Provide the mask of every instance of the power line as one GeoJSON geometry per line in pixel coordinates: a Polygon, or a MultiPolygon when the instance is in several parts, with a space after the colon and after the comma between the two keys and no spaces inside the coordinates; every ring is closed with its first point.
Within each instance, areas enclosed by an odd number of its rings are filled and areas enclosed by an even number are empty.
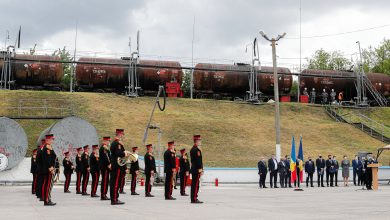
{"type": "MultiPolygon", "coordinates": [[[[378,26],[366,28],[364,29],[359,29],[351,31],[343,32],[328,34],[321,35],[305,36],[300,37],[303,39],[320,38],[336,36],[349,34],[366,31],[383,28],[385,27],[389,27],[390,25],[390,24],[386,24],[384,25],[378,26]]],[[[288,37],[290,38],[285,38],[288,39],[293,40],[297,40],[301,38],[299,37],[288,37]]]]}

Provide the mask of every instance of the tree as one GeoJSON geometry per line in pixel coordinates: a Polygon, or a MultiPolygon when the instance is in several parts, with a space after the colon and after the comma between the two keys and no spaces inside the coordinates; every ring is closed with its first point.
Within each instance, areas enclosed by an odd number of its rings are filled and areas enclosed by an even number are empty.
{"type": "MultiPolygon", "coordinates": [[[[70,78],[73,70],[72,69],[72,65],[68,63],[63,63],[63,75],[61,83],[63,87],[63,88],[68,90],[70,86],[70,78]]],[[[63,49],[59,49],[53,53],[53,56],[57,56],[59,57],[61,61],[69,62],[73,61],[73,58],[70,53],[66,48],[64,45],[63,49]]]]}
{"type": "Polygon", "coordinates": [[[290,91],[290,95],[293,96],[297,96],[298,92],[298,82],[294,80],[292,84],[291,90],[290,91]]]}
{"type": "Polygon", "coordinates": [[[363,65],[365,72],[375,72],[389,74],[390,76],[390,40],[386,39],[385,38],[377,48],[374,48],[371,46],[366,49],[364,49],[362,53],[363,65]]]}
{"type": "Polygon", "coordinates": [[[331,70],[343,70],[348,69],[351,64],[351,62],[339,51],[328,52],[321,48],[321,49],[317,50],[313,56],[309,59],[308,60],[308,68],[310,69],[331,70]]]}
{"type": "Polygon", "coordinates": [[[183,78],[181,88],[182,86],[183,94],[184,92],[184,97],[190,97],[190,90],[191,80],[191,76],[192,70],[184,70],[183,78]]]}

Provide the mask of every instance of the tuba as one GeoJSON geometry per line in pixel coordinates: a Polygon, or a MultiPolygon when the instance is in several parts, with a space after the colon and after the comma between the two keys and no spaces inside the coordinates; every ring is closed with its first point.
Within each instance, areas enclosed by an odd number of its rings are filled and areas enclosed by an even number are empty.
{"type": "Polygon", "coordinates": [[[126,154],[128,154],[128,156],[122,157],[118,157],[117,162],[119,166],[125,166],[125,165],[130,163],[135,162],[138,160],[138,154],[135,154],[128,151],[125,151],[126,154]]]}

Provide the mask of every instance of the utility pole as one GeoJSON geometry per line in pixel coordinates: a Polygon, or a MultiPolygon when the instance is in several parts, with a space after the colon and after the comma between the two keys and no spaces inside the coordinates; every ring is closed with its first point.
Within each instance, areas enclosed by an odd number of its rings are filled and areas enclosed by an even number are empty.
{"type": "Polygon", "coordinates": [[[76,26],[75,39],[74,43],[75,45],[74,49],[73,64],[73,68],[70,78],[70,91],[72,94],[73,90],[73,77],[75,77],[76,71],[75,65],[76,59],[77,43],[77,38],[78,26],[78,22],[76,22],[76,26]]]}
{"type": "Polygon", "coordinates": [[[192,67],[190,79],[190,98],[193,99],[193,80],[194,66],[194,62],[193,58],[194,54],[194,39],[195,23],[195,17],[194,15],[193,21],[193,25],[192,42],[192,59],[191,57],[192,63],[192,67]]]}
{"type": "Polygon", "coordinates": [[[260,31],[260,33],[267,41],[271,42],[272,49],[273,63],[273,69],[274,85],[274,89],[275,109],[275,119],[276,139],[276,158],[279,159],[281,158],[281,154],[280,133],[280,121],[279,102],[279,98],[278,77],[277,70],[276,49],[276,42],[278,41],[286,35],[286,33],[281,34],[283,35],[278,35],[276,39],[275,38],[269,39],[267,35],[262,31],[260,31]]]}
{"type": "Polygon", "coordinates": [[[355,42],[358,44],[360,59],[359,66],[358,81],[360,81],[356,84],[360,85],[360,90],[358,93],[359,97],[358,98],[360,101],[359,105],[360,104],[366,105],[366,95],[364,81],[364,74],[363,65],[362,54],[361,50],[360,41],[355,42]]]}
{"type": "Polygon", "coordinates": [[[299,61],[300,59],[299,65],[301,66],[299,66],[298,83],[297,100],[298,104],[300,101],[300,76],[302,69],[301,70],[302,66],[301,62],[302,46],[302,33],[301,22],[302,24],[301,19],[301,6],[302,0],[300,0],[299,14],[300,26],[299,24],[300,34],[300,44],[299,42],[300,47],[299,52],[300,50],[300,56],[299,61]]]}

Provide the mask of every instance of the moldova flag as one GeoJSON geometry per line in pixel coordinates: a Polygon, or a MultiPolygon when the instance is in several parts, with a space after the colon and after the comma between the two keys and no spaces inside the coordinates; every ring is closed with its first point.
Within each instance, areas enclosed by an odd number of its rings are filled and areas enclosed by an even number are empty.
{"type": "Polygon", "coordinates": [[[291,179],[291,183],[292,183],[297,179],[296,162],[295,144],[294,136],[292,138],[291,158],[290,161],[291,179]]]}
{"type": "Polygon", "coordinates": [[[299,163],[298,165],[300,170],[299,175],[301,184],[303,181],[303,157],[304,159],[303,154],[302,139],[302,135],[300,138],[300,143],[298,155],[298,159],[300,159],[299,163]]]}

